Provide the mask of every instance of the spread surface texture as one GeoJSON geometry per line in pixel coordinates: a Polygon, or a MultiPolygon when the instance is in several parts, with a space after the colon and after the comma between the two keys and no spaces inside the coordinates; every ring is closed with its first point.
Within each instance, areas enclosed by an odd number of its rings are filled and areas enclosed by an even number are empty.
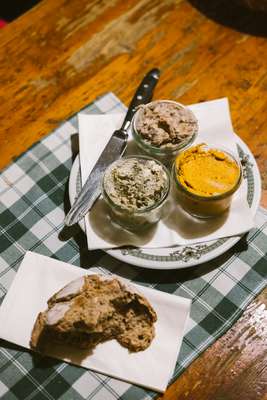
{"type": "Polygon", "coordinates": [[[226,193],[232,189],[237,184],[240,174],[239,167],[233,158],[224,152],[216,149],[209,149],[204,146],[206,145],[201,144],[186,151],[176,158],[176,168],[178,181],[189,191],[197,195],[207,197],[226,193]]]}
{"type": "Polygon", "coordinates": [[[196,132],[198,128],[197,120],[192,112],[187,108],[177,103],[166,101],[156,101],[146,105],[141,106],[138,115],[136,123],[136,128],[138,132],[143,138],[147,142],[153,146],[158,147],[175,147],[182,143],[190,141],[190,140],[196,132]]]}

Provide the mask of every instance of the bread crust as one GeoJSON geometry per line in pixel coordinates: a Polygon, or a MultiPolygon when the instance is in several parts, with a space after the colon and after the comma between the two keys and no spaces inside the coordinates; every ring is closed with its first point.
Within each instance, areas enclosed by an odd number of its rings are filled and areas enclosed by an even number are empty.
{"type": "Polygon", "coordinates": [[[94,274],[83,277],[71,282],[51,297],[48,301],[48,309],[38,314],[32,332],[30,344],[33,349],[41,351],[47,343],[55,342],[70,345],[79,348],[92,350],[96,345],[107,340],[115,339],[123,346],[134,352],[145,350],[149,346],[155,335],[154,323],[158,320],[156,313],[145,297],[136,291],[134,287],[125,283],[116,277],[94,274]]]}

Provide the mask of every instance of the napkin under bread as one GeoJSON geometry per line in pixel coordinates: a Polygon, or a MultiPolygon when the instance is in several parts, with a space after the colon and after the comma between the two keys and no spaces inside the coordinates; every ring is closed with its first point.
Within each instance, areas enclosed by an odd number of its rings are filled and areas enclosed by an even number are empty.
{"type": "MultiPolygon", "coordinates": [[[[219,238],[239,235],[250,230],[254,226],[252,214],[246,199],[246,182],[243,182],[234,197],[229,213],[215,219],[199,220],[182,211],[174,202],[170,202],[171,211],[168,217],[161,221],[146,234],[133,234],[121,229],[110,223],[106,207],[102,199],[98,200],[90,212],[85,218],[88,249],[105,249],[128,245],[146,248],[152,248],[167,247],[177,245],[190,245],[200,242],[214,240],[219,238]]],[[[84,184],[90,172],[115,129],[119,128],[123,118],[123,114],[95,115],[89,115],[80,113],[78,117],[79,125],[79,141],[82,184],[84,184]]],[[[195,114],[199,123],[199,134],[194,144],[204,142],[210,145],[226,148],[237,156],[236,136],[233,131],[230,115],[228,100],[225,98],[193,105],[189,107],[195,114]]],[[[131,138],[131,132],[128,144],[128,155],[139,151],[131,138]]]]}
{"type": "MultiPolygon", "coordinates": [[[[44,354],[96,371],[160,392],[165,390],[174,370],[190,310],[191,301],[187,299],[138,285],[134,285],[141,294],[145,296],[155,311],[158,319],[155,325],[155,336],[151,344],[146,350],[135,353],[131,353],[114,340],[109,341],[98,345],[91,355],[86,351],[53,346],[44,354]]],[[[55,293],[71,281],[88,273],[88,271],[60,261],[31,252],[27,252],[21,264],[9,290],[0,308],[0,338],[24,347],[29,348],[32,329],[38,314],[47,308],[47,300],[55,293]]]]}

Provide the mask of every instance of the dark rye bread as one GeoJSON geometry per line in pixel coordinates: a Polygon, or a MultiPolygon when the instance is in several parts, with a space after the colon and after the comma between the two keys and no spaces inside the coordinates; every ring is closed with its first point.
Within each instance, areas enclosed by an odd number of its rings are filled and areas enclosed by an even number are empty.
{"type": "Polygon", "coordinates": [[[144,350],[149,346],[155,335],[154,323],[157,319],[156,313],[145,298],[130,286],[126,285],[116,278],[112,278],[94,274],[82,277],[71,282],[48,300],[48,310],[39,313],[32,331],[30,346],[34,349],[41,350],[49,342],[54,342],[72,345],[79,348],[92,349],[99,343],[111,339],[115,339],[123,346],[134,352],[144,350]]]}

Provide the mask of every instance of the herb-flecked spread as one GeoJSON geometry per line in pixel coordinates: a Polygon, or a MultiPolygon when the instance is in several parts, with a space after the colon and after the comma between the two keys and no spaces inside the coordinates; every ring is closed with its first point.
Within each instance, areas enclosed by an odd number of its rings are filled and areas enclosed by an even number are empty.
{"type": "Polygon", "coordinates": [[[109,167],[105,174],[104,181],[104,187],[107,194],[114,204],[124,209],[132,212],[152,207],[162,199],[166,193],[168,182],[168,177],[163,167],[154,160],[131,158],[126,158],[118,161],[109,167]]]}

